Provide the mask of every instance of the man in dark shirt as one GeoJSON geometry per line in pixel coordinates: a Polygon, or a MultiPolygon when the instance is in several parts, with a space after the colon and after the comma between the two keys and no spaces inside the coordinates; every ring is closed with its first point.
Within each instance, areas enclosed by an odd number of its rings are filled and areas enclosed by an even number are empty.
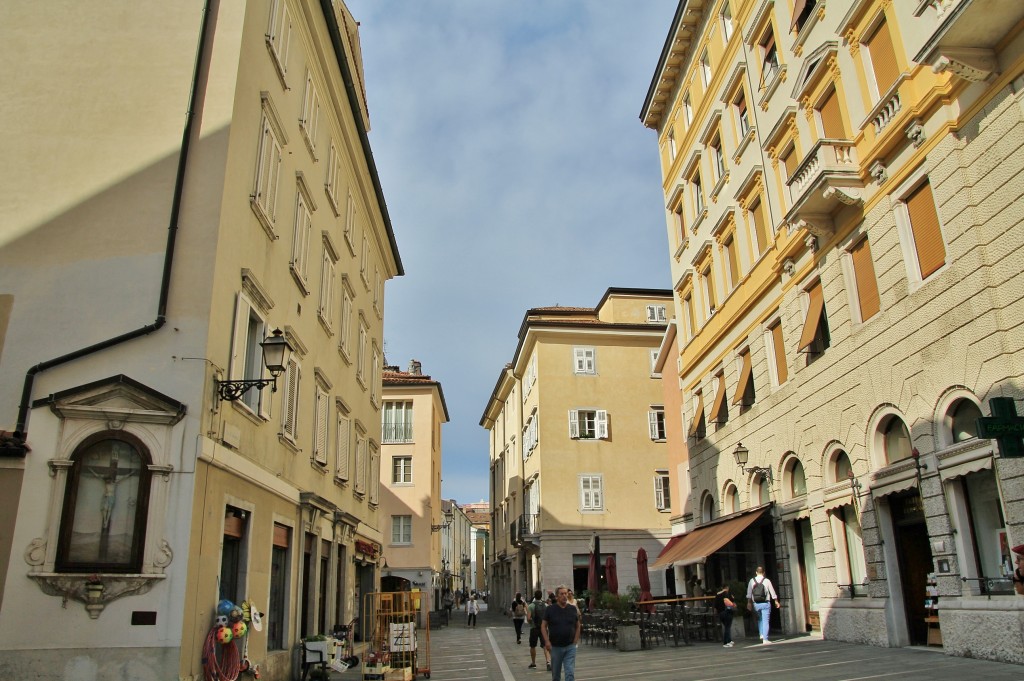
{"type": "Polygon", "coordinates": [[[545,609],[541,630],[546,650],[550,652],[551,659],[552,681],[561,681],[562,668],[565,667],[565,681],[575,681],[575,659],[581,631],[581,620],[579,610],[574,606],[568,605],[568,588],[564,585],[559,585],[556,590],[556,602],[545,609]]]}

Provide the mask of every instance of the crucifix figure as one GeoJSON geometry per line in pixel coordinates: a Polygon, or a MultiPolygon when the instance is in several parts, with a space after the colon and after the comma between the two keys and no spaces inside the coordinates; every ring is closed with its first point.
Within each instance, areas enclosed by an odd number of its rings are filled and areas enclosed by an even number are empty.
{"type": "Polygon", "coordinates": [[[108,465],[104,468],[90,467],[86,469],[87,473],[103,482],[103,491],[100,507],[102,535],[106,536],[108,534],[113,511],[116,501],[117,488],[120,483],[136,474],[137,470],[133,468],[119,468],[121,449],[129,446],[114,441],[111,445],[108,465]]]}

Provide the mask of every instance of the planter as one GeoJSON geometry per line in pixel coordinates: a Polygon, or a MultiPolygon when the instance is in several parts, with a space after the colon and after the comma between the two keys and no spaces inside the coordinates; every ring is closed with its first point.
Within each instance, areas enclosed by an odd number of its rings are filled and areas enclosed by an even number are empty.
{"type": "Polygon", "coordinates": [[[617,628],[617,649],[620,651],[633,651],[641,649],[641,644],[640,629],[639,625],[619,625],[617,628]]]}
{"type": "Polygon", "coordinates": [[[322,641],[307,641],[303,643],[304,651],[304,658],[306,663],[329,662],[329,654],[331,641],[324,640],[322,641]]]}

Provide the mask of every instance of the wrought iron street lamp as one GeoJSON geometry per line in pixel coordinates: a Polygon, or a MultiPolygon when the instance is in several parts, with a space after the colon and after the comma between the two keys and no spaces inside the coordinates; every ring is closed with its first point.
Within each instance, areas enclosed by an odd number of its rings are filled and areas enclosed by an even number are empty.
{"type": "Polygon", "coordinates": [[[766,478],[770,485],[773,481],[772,469],[769,467],[747,467],[746,465],[749,459],[749,450],[740,443],[739,442],[733,452],[737,465],[746,473],[759,474],[766,478]]]}
{"type": "Polygon", "coordinates": [[[260,345],[262,349],[263,361],[271,376],[270,378],[250,379],[227,381],[216,381],[217,389],[219,398],[224,401],[237,401],[249,390],[253,388],[261,390],[269,384],[276,393],[276,378],[285,371],[293,348],[280,329],[275,329],[270,337],[266,338],[260,345]]]}
{"type": "Polygon", "coordinates": [[[443,513],[444,521],[439,525],[431,525],[431,532],[437,532],[442,529],[450,527],[454,519],[454,515],[453,510],[449,509],[443,513]]]}

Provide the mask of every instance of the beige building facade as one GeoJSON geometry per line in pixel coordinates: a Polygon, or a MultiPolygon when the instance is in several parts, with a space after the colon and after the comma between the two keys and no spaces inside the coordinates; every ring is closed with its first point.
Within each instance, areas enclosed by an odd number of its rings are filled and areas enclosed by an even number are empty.
{"type": "MultiPolygon", "coordinates": [[[[562,582],[581,592],[586,589],[589,546],[595,534],[599,536],[602,559],[615,556],[621,592],[637,581],[636,553],[640,547],[655,556],[668,537],[670,505],[661,385],[654,369],[672,295],[666,290],[610,288],[594,308],[550,307],[527,310],[513,361],[502,370],[480,422],[490,435],[492,523],[490,575],[493,604],[507,608],[516,591],[551,590],[562,582]]],[[[663,592],[664,582],[653,577],[655,594],[663,592]]]]}
{"type": "Polygon", "coordinates": [[[760,563],[779,586],[785,606],[772,626],[791,634],[817,628],[828,638],[887,646],[939,644],[950,654],[1022,663],[1024,601],[1012,593],[1010,547],[1023,542],[1022,459],[1012,457],[1014,443],[986,439],[978,420],[1020,409],[1022,359],[1020,257],[1024,156],[1024,6],[1013,2],[944,1],[682,0],[679,5],[640,117],[659,137],[674,293],[677,354],[663,369],[677,368],[687,472],[676,484],[690,493],[673,508],[673,541],[656,563],[673,566],[678,578],[695,569],[711,584],[746,580],[760,563]],[[717,551],[698,551],[700,539],[714,538],[717,551]]]}
{"type": "Polygon", "coordinates": [[[204,678],[204,650],[220,600],[251,603],[265,615],[264,626],[242,642],[264,679],[292,679],[297,674],[300,639],[358,618],[363,594],[378,590],[385,528],[378,513],[384,282],[404,272],[370,149],[357,23],[341,1],[262,0],[249,2],[48,3],[7,8],[2,52],[11,68],[11,95],[0,116],[9,135],[0,241],[1,419],[4,428],[2,481],[0,589],[0,677],[49,679],[204,678]],[[277,329],[293,350],[271,387],[260,344],[277,329]],[[245,388],[233,381],[265,381],[268,385],[245,388]]]}

